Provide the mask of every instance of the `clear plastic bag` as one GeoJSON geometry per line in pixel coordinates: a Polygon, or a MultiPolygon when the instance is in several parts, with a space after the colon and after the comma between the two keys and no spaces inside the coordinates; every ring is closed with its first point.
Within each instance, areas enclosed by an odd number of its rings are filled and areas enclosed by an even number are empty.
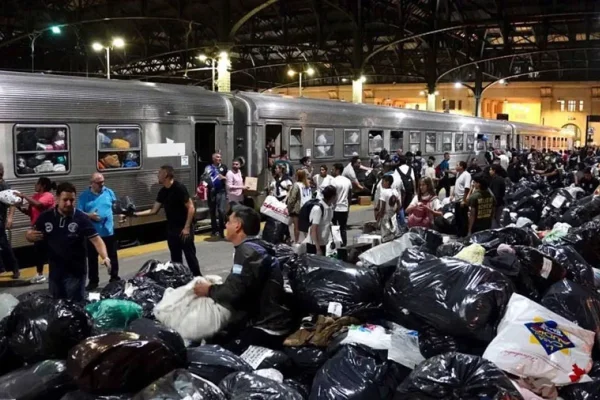
{"type": "Polygon", "coordinates": [[[157,380],[133,396],[132,400],[161,400],[165,399],[174,400],[226,400],[225,396],[221,390],[214,384],[199,377],[195,376],[191,373],[183,369],[179,369],[171,372],[157,380]]]}
{"type": "Polygon", "coordinates": [[[188,368],[191,372],[218,385],[227,375],[236,372],[252,372],[253,370],[251,366],[239,356],[217,345],[205,345],[194,348],[187,349],[187,357],[190,364],[188,368]]]}

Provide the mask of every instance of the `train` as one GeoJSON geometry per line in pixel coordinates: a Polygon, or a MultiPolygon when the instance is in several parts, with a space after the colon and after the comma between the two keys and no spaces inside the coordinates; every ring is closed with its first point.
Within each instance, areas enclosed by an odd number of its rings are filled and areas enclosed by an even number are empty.
{"type": "MultiPolygon", "coordinates": [[[[119,197],[130,196],[139,209],[151,208],[158,191],[157,171],[161,165],[173,165],[178,180],[194,193],[206,165],[210,163],[213,152],[220,152],[226,166],[234,159],[241,159],[243,176],[257,177],[259,190],[251,194],[259,206],[270,176],[265,146],[269,139],[275,140],[276,154],[287,149],[292,164],[309,155],[316,166],[348,162],[350,158],[357,155],[366,160],[383,149],[421,152],[424,157],[432,155],[440,160],[444,152],[450,152],[452,164],[481,154],[489,147],[570,149],[573,140],[550,127],[432,112],[249,92],[216,93],[198,87],[137,81],[92,79],[49,75],[0,72],[0,160],[5,166],[5,178],[15,190],[30,194],[38,177],[47,176],[54,181],[71,181],[79,192],[89,187],[92,172],[104,173],[106,183],[119,197]]],[[[27,217],[17,212],[10,235],[14,248],[27,246],[25,231],[30,227],[27,217]]],[[[165,218],[162,212],[155,216],[130,219],[124,224],[115,223],[118,230],[163,222],[165,218]]],[[[197,219],[207,218],[208,208],[204,202],[197,201],[197,219]]]]}

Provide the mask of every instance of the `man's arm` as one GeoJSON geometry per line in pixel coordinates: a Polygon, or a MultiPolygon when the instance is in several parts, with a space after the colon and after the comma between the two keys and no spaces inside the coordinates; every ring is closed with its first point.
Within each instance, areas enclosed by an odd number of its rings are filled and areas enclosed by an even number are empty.
{"type": "Polygon", "coordinates": [[[133,214],[138,217],[154,215],[157,214],[162,206],[163,205],[159,202],[154,202],[152,209],[136,212],[133,214]]]}
{"type": "Polygon", "coordinates": [[[108,256],[106,247],[104,241],[101,239],[99,235],[97,235],[89,239],[89,240],[92,244],[96,250],[103,262],[108,259],[108,256]]]}
{"type": "Polygon", "coordinates": [[[188,235],[191,228],[192,222],[196,212],[194,204],[190,197],[189,197],[186,205],[187,209],[187,214],[186,221],[183,234],[188,235]],[[187,233],[185,232],[187,229],[187,233]]]}
{"type": "Polygon", "coordinates": [[[17,208],[14,206],[10,206],[8,210],[6,224],[5,228],[9,230],[12,229],[13,222],[15,210],[17,208]]]}

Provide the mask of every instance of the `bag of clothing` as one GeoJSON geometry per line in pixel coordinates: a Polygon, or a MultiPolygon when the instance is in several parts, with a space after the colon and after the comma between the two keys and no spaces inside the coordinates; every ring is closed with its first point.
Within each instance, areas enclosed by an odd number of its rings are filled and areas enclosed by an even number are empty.
{"type": "Polygon", "coordinates": [[[436,256],[439,257],[452,257],[459,253],[465,246],[465,245],[459,242],[450,242],[445,244],[444,244],[437,248],[436,252],[436,256]]]}
{"type": "Polygon", "coordinates": [[[378,266],[382,267],[389,266],[396,266],[399,258],[404,252],[406,249],[420,246],[425,244],[425,240],[417,233],[413,233],[409,232],[394,240],[383,244],[378,245],[366,251],[359,256],[359,260],[362,261],[364,266],[378,266]]]}
{"type": "Polygon", "coordinates": [[[600,197],[594,196],[588,196],[592,199],[585,198],[577,202],[564,213],[561,221],[567,223],[573,227],[578,227],[583,225],[587,222],[592,220],[596,216],[600,215],[600,197]]]}
{"type": "Polygon", "coordinates": [[[275,196],[267,196],[264,201],[260,209],[260,213],[286,225],[289,225],[289,216],[287,206],[284,202],[279,201],[275,196]]]}
{"type": "Polygon", "coordinates": [[[418,365],[397,389],[394,400],[406,400],[419,399],[423,400],[446,399],[479,399],[502,400],[523,400],[518,390],[504,373],[492,363],[478,356],[463,354],[455,352],[450,352],[433,357],[418,365]]]}
{"type": "Polygon", "coordinates": [[[225,395],[227,399],[234,400],[250,399],[273,400],[303,400],[303,396],[293,388],[283,383],[280,383],[268,378],[257,375],[253,373],[241,372],[237,372],[227,376],[219,385],[219,387],[225,395]]]}
{"type": "Polygon", "coordinates": [[[499,253],[495,250],[488,252],[482,264],[500,272],[511,280],[515,288],[515,292],[535,301],[539,301],[543,293],[537,287],[527,269],[523,267],[515,253],[499,253]]]}
{"type": "Polygon", "coordinates": [[[488,267],[470,264],[454,258],[444,258],[438,259],[432,256],[422,262],[401,262],[405,258],[413,258],[410,249],[404,253],[397,269],[385,286],[384,303],[386,311],[394,318],[394,322],[402,324],[404,309],[416,315],[435,328],[454,336],[465,336],[483,341],[490,341],[495,335],[495,329],[500,317],[503,313],[513,290],[511,282],[502,274],[488,267]]]}
{"type": "Polygon", "coordinates": [[[551,257],[532,247],[522,246],[513,246],[515,253],[521,264],[527,270],[538,290],[542,293],[549,288],[552,284],[561,280],[566,277],[566,269],[551,257]]]}
{"type": "Polygon", "coordinates": [[[189,267],[181,263],[167,262],[163,263],[157,260],[148,260],[138,272],[136,276],[146,276],[152,279],[160,285],[166,288],[177,288],[185,285],[193,279],[193,275],[189,267]]]}
{"type": "Polygon", "coordinates": [[[32,294],[23,297],[6,320],[5,330],[11,350],[18,356],[28,363],[50,359],[65,359],[69,350],[91,334],[92,328],[92,321],[81,305],[64,300],[56,300],[50,297],[37,294],[32,294]]]}
{"type": "Polygon", "coordinates": [[[518,294],[513,294],[503,318],[498,326],[498,334],[487,347],[483,357],[497,365],[501,369],[508,373],[523,377],[546,379],[557,385],[566,385],[578,382],[592,367],[591,351],[594,343],[595,333],[582,328],[567,319],[528,299],[518,294]]]}
{"type": "Polygon", "coordinates": [[[338,350],[323,366],[317,373],[313,382],[310,397],[312,399],[330,400],[371,399],[391,399],[396,388],[403,378],[407,376],[410,370],[392,361],[388,360],[384,352],[374,350],[365,346],[345,345],[338,350]]]}
{"type": "Polygon", "coordinates": [[[180,335],[175,331],[155,321],[144,318],[134,320],[127,328],[127,331],[137,333],[142,339],[153,340],[161,340],[181,361],[181,365],[187,365],[187,350],[184,342],[180,335]]]}
{"type": "Polygon", "coordinates": [[[154,318],[153,308],[160,302],[164,295],[165,287],[160,286],[153,280],[146,276],[139,276],[127,281],[121,280],[108,283],[102,290],[100,294],[102,299],[117,299],[133,301],[142,307],[144,318],[154,318]]]}
{"type": "Polygon", "coordinates": [[[597,233],[600,232],[600,221],[593,220],[588,222],[587,222],[576,228],[571,228],[567,234],[561,239],[572,246],[590,265],[600,265],[600,235],[597,233]]]}
{"type": "Polygon", "coordinates": [[[129,196],[124,196],[117,201],[113,206],[114,214],[119,215],[133,216],[136,210],[136,206],[134,200],[129,196]]]}
{"type": "Polygon", "coordinates": [[[286,371],[286,375],[291,377],[302,384],[309,384],[309,389],[317,372],[328,359],[327,353],[322,349],[310,346],[304,346],[302,347],[284,347],[283,352],[289,357],[291,364],[290,368],[286,371]]]}
{"type": "Polygon", "coordinates": [[[217,385],[228,375],[237,372],[253,372],[253,368],[239,356],[217,345],[205,345],[194,348],[187,349],[187,358],[189,362],[189,371],[217,385]]]}
{"type": "Polygon", "coordinates": [[[425,251],[431,254],[435,254],[438,247],[440,247],[443,243],[443,236],[438,232],[434,230],[420,227],[414,227],[409,229],[409,233],[415,233],[421,237],[426,243],[421,247],[421,251],[425,251]]]}
{"type": "Polygon", "coordinates": [[[380,305],[382,284],[378,272],[374,269],[369,269],[322,256],[305,254],[299,257],[295,267],[290,273],[290,282],[298,305],[304,312],[324,315],[333,314],[337,316],[353,315],[357,313],[375,309],[380,305]]]}
{"type": "Polygon", "coordinates": [[[289,226],[282,222],[275,220],[274,218],[266,217],[266,221],[262,233],[262,239],[269,243],[276,244],[284,243],[286,236],[289,236],[289,226]]]}
{"type": "Polygon", "coordinates": [[[0,376],[17,369],[24,364],[22,359],[16,356],[9,346],[9,339],[6,334],[6,326],[7,318],[0,320],[0,376]]]}
{"type": "Polygon", "coordinates": [[[536,246],[542,243],[537,236],[529,228],[503,227],[505,228],[490,230],[486,230],[474,233],[470,238],[470,243],[475,243],[481,245],[487,250],[496,249],[500,244],[531,246],[536,246]]]}
{"type": "Polygon", "coordinates": [[[0,203],[2,203],[9,206],[14,206],[19,205],[22,203],[22,199],[18,196],[16,195],[17,191],[9,189],[2,191],[0,191],[0,203]]]}
{"type": "Polygon", "coordinates": [[[231,312],[226,308],[218,304],[211,297],[197,297],[194,292],[193,288],[197,282],[206,278],[198,277],[193,280],[184,286],[174,289],[170,287],[166,290],[162,300],[154,309],[154,313],[158,321],[178,332],[185,340],[198,341],[211,337],[225,327],[231,318],[231,312]]]}
{"type": "Polygon", "coordinates": [[[0,377],[0,399],[27,400],[58,400],[66,393],[74,389],[75,385],[73,381],[66,372],[65,362],[57,360],[46,360],[22,368],[7,374],[0,377]]]}
{"type": "Polygon", "coordinates": [[[86,310],[92,317],[95,327],[102,330],[123,330],[133,321],[142,317],[142,307],[133,302],[125,300],[109,299],[108,299],[86,305],[86,310]]]}
{"type": "Polygon", "coordinates": [[[592,382],[578,383],[565,386],[559,388],[559,395],[562,400],[595,400],[600,398],[600,363],[595,362],[588,374],[592,379],[592,382]]]}
{"type": "Polygon", "coordinates": [[[542,245],[537,248],[545,254],[553,258],[562,266],[567,270],[566,278],[572,281],[585,286],[594,287],[594,277],[593,268],[572,246],[564,245],[542,245]]]}
{"type": "Polygon", "coordinates": [[[181,364],[181,359],[176,355],[160,340],[145,340],[139,335],[132,332],[114,332],[86,339],[70,350],[67,362],[67,370],[69,374],[76,382],[79,388],[88,392],[103,394],[124,393],[135,393],[172,370],[186,366],[181,364]]]}
{"type": "Polygon", "coordinates": [[[417,331],[408,329],[398,324],[390,323],[389,326],[392,332],[391,341],[391,346],[388,352],[388,359],[412,370],[420,363],[425,360],[420,350],[420,335],[417,331]]]}
{"type": "Polygon", "coordinates": [[[196,376],[182,368],[171,372],[157,380],[133,396],[132,400],[161,400],[165,399],[172,400],[227,400],[222,391],[214,384],[196,376]]]}

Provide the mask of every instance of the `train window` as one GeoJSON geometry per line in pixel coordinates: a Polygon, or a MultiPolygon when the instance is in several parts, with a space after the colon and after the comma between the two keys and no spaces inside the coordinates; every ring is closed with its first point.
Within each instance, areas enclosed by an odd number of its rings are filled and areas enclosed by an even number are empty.
{"type": "Polygon", "coordinates": [[[334,147],[335,137],[333,129],[315,129],[314,134],[314,150],[313,154],[314,158],[328,158],[334,156],[334,147]]]}
{"type": "Polygon", "coordinates": [[[467,151],[474,151],[475,137],[473,134],[467,134],[467,151]]]}
{"type": "Polygon", "coordinates": [[[493,145],[494,148],[496,149],[500,148],[501,142],[500,135],[495,135],[493,145]]]}
{"type": "Polygon", "coordinates": [[[446,133],[443,133],[442,140],[443,138],[442,145],[442,151],[445,152],[451,152],[452,150],[452,133],[448,133],[450,132],[446,133]]]}
{"type": "Polygon", "coordinates": [[[137,126],[97,126],[97,166],[98,170],[104,171],[130,169],[139,169],[141,166],[141,128],[137,126]]]}
{"type": "Polygon", "coordinates": [[[457,152],[464,151],[464,133],[460,132],[456,132],[458,133],[455,133],[455,151],[457,152]]]}
{"type": "Polygon", "coordinates": [[[529,136],[524,136],[524,146],[525,148],[529,148],[529,136]]]}
{"type": "Polygon", "coordinates": [[[426,133],[425,142],[425,152],[428,153],[435,153],[437,150],[436,141],[437,143],[437,134],[434,132],[428,132],[426,133]]]}
{"type": "Polygon", "coordinates": [[[290,128],[290,153],[289,155],[291,160],[297,160],[301,159],[304,155],[303,156],[302,128],[290,128]]]}
{"type": "Polygon", "coordinates": [[[360,154],[360,129],[345,129],[344,132],[344,156],[352,157],[360,154]]]}
{"type": "Polygon", "coordinates": [[[403,149],[404,143],[403,145],[404,134],[403,136],[403,131],[391,131],[390,134],[390,149],[392,152],[397,150],[399,149],[403,149]]]}
{"type": "Polygon", "coordinates": [[[421,148],[421,133],[417,131],[411,131],[409,135],[409,151],[413,153],[413,154],[420,150],[421,148]]]}
{"type": "Polygon", "coordinates": [[[383,151],[383,131],[377,130],[372,130],[370,131],[369,132],[369,138],[368,147],[369,155],[370,155],[381,152],[382,149],[383,151]]]}
{"type": "Polygon", "coordinates": [[[19,124],[14,126],[14,142],[16,147],[15,166],[16,176],[39,175],[54,175],[65,174],[69,172],[70,168],[69,128],[65,125],[21,125],[19,124]]]}

